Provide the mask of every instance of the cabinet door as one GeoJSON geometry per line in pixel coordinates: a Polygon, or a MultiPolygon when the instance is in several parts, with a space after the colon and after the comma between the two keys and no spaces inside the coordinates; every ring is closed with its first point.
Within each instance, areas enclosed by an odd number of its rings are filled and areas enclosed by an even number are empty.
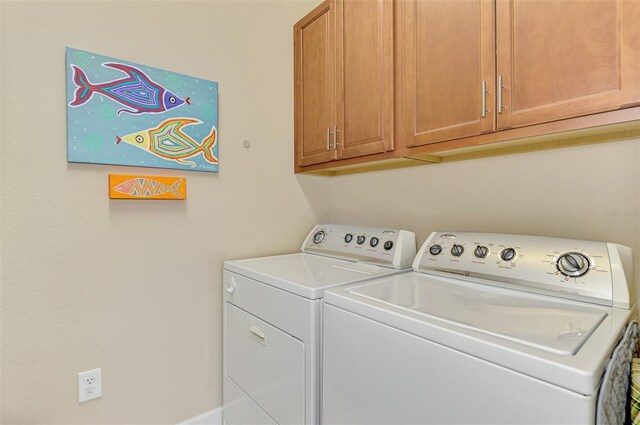
{"type": "Polygon", "coordinates": [[[493,0],[401,0],[396,3],[397,65],[398,72],[396,86],[399,123],[398,136],[405,147],[417,146],[494,131],[495,126],[494,103],[495,50],[494,35],[494,22],[495,8],[493,0]]]}
{"type": "Polygon", "coordinates": [[[336,150],[330,146],[331,138],[330,134],[336,121],[335,116],[335,56],[333,2],[327,0],[294,26],[294,49],[295,113],[294,124],[296,165],[301,166],[315,164],[336,159],[336,150]]]}
{"type": "Polygon", "coordinates": [[[502,109],[498,114],[498,129],[524,126],[604,111],[637,104],[640,100],[640,1],[634,0],[497,0],[497,75],[502,78],[502,109]]]}
{"type": "Polygon", "coordinates": [[[338,79],[337,92],[338,104],[337,141],[339,158],[348,158],[393,150],[393,0],[337,0],[336,5],[337,45],[337,75],[338,79]]]}

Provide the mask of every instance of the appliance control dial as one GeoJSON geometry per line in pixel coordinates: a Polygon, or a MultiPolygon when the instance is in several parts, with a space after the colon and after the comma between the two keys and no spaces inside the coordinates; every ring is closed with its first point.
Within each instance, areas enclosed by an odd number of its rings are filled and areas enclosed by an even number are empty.
{"type": "Polygon", "coordinates": [[[583,254],[575,252],[569,252],[561,255],[556,264],[557,268],[563,275],[571,277],[581,277],[589,271],[590,263],[588,258],[583,254]]]}
{"type": "Polygon", "coordinates": [[[357,236],[357,240],[356,240],[359,245],[361,245],[365,242],[365,238],[366,239],[364,235],[359,235],[361,236],[357,236]]]}
{"type": "Polygon", "coordinates": [[[350,243],[353,239],[353,235],[348,233],[344,236],[344,240],[346,243],[350,243]]]}
{"type": "Polygon", "coordinates": [[[503,261],[511,261],[515,259],[517,253],[516,253],[515,249],[511,248],[505,248],[505,249],[501,251],[500,256],[503,261]]]}
{"type": "Polygon", "coordinates": [[[475,248],[474,252],[474,256],[478,258],[482,259],[486,258],[489,253],[489,249],[485,246],[479,245],[475,248]]]}
{"type": "Polygon", "coordinates": [[[461,245],[454,244],[451,249],[451,254],[454,256],[459,257],[463,254],[464,250],[464,247],[461,245]]]}
{"type": "Polygon", "coordinates": [[[372,237],[370,240],[370,246],[372,247],[376,247],[378,245],[379,241],[380,240],[376,237],[372,237]]]}
{"type": "Polygon", "coordinates": [[[435,256],[436,255],[440,254],[442,252],[442,248],[441,246],[436,244],[436,245],[431,246],[429,249],[430,254],[435,256]]]}
{"type": "Polygon", "coordinates": [[[393,241],[386,241],[384,244],[384,249],[386,250],[390,250],[392,249],[394,245],[393,241]]]}
{"type": "Polygon", "coordinates": [[[324,240],[325,236],[325,232],[322,230],[317,232],[316,232],[313,237],[313,241],[315,244],[319,244],[320,243],[324,240]]]}

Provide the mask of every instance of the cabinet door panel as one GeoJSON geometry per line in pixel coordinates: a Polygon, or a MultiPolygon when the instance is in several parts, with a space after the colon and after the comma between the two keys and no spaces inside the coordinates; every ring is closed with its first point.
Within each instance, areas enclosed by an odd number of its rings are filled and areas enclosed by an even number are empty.
{"type": "Polygon", "coordinates": [[[631,0],[498,0],[497,10],[498,54],[498,73],[503,79],[502,102],[504,106],[498,117],[498,125],[500,129],[534,124],[610,110],[640,102],[640,1],[631,0]]]}
{"type": "Polygon", "coordinates": [[[400,124],[399,133],[404,145],[410,147],[494,131],[494,77],[495,73],[494,16],[494,2],[490,0],[404,0],[397,2],[397,22],[396,31],[398,43],[396,48],[398,71],[396,90],[400,124]],[[483,80],[486,84],[485,111],[483,117],[483,80]]]}
{"type": "Polygon", "coordinates": [[[330,138],[328,132],[335,122],[335,53],[333,31],[334,26],[331,3],[326,1],[294,26],[295,118],[296,165],[304,166],[329,161],[336,158],[336,151],[329,146],[330,138]]]}
{"type": "Polygon", "coordinates": [[[339,157],[346,158],[388,151],[393,149],[393,2],[389,0],[338,0],[336,10],[337,25],[338,115],[338,129],[339,157]]]}

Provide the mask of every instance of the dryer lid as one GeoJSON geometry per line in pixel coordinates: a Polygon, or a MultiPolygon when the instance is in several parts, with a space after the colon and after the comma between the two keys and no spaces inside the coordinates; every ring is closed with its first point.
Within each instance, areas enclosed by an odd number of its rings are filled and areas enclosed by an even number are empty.
{"type": "Polygon", "coordinates": [[[393,275],[402,272],[399,270],[362,263],[303,253],[229,261],[224,264],[225,269],[301,296],[312,299],[322,298],[324,290],[341,285],[360,282],[364,280],[393,275]]]}
{"type": "Polygon", "coordinates": [[[597,307],[584,306],[548,297],[484,285],[473,284],[453,279],[412,274],[396,279],[387,279],[348,288],[346,292],[374,300],[422,315],[446,321],[462,327],[516,342],[557,354],[568,356],[575,354],[607,315],[607,311],[597,307]]]}

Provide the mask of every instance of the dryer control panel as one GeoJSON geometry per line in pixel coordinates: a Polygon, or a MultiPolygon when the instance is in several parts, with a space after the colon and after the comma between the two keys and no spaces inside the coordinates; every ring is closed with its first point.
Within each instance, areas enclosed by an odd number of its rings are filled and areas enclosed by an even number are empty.
{"type": "Polygon", "coordinates": [[[416,254],[416,242],[414,233],[404,230],[357,226],[328,224],[315,226],[305,240],[302,246],[302,252],[355,261],[360,261],[398,269],[410,268],[416,254]]]}
{"type": "Polygon", "coordinates": [[[611,243],[531,236],[458,232],[433,232],[421,247],[413,265],[414,270],[429,274],[456,276],[465,280],[539,293],[622,308],[630,308],[635,302],[635,286],[631,248],[611,243]]]}

